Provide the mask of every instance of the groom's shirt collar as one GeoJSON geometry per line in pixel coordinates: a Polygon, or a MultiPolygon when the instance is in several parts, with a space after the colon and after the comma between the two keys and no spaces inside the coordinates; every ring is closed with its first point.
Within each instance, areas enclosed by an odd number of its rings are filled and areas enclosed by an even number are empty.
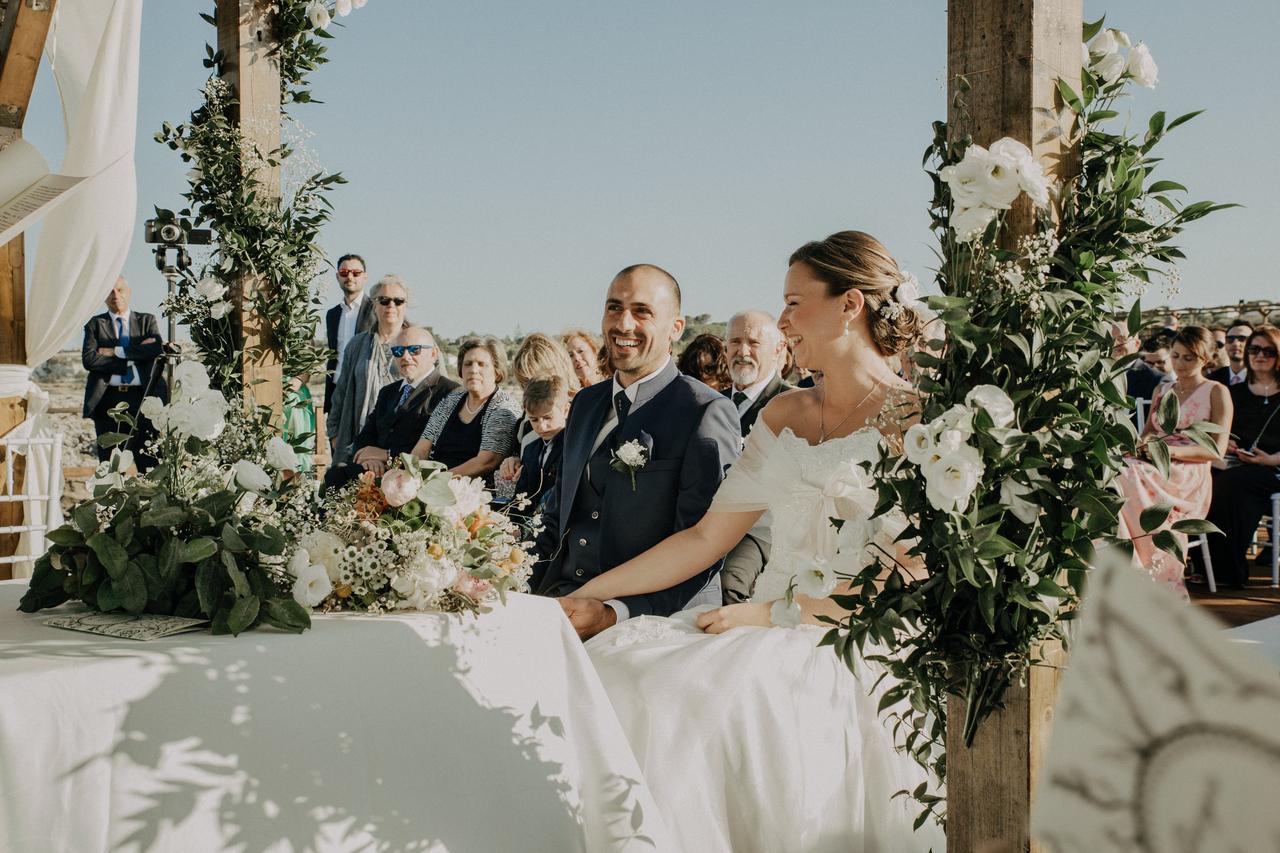
{"type": "MultiPolygon", "coordinates": [[[[671,363],[671,358],[670,356],[654,371],[633,382],[625,388],[620,383],[615,372],[612,382],[613,384],[611,396],[613,400],[620,391],[625,393],[632,404],[632,411],[641,406],[646,400],[637,398],[642,386],[656,378],[664,372],[671,363]]],[[[611,420],[616,421],[616,413],[611,420]]]]}

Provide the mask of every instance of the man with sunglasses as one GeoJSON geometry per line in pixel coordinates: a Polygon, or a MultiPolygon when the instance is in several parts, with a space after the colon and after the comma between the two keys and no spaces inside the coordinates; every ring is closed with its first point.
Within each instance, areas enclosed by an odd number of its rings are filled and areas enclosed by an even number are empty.
{"type": "Polygon", "coordinates": [[[1253,330],[1250,324],[1238,321],[1227,330],[1225,344],[1228,366],[1218,368],[1208,373],[1207,378],[1229,386],[1240,384],[1246,380],[1246,344],[1253,330]]]}
{"type": "Polygon", "coordinates": [[[375,322],[371,300],[365,298],[364,291],[367,279],[366,264],[359,254],[343,254],[338,261],[336,275],[339,286],[344,294],[343,301],[329,309],[326,315],[327,346],[333,353],[326,366],[325,396],[323,410],[328,413],[334,394],[336,378],[341,368],[343,352],[347,344],[355,334],[369,330],[375,322]]]}
{"type": "Polygon", "coordinates": [[[388,464],[400,454],[410,452],[420,437],[431,413],[439,401],[460,385],[439,370],[439,352],[431,332],[423,327],[409,327],[400,332],[390,349],[401,379],[381,387],[374,407],[354,441],[355,450],[352,463],[333,465],[325,474],[325,488],[338,488],[356,478],[365,470],[381,476],[388,464]]]}

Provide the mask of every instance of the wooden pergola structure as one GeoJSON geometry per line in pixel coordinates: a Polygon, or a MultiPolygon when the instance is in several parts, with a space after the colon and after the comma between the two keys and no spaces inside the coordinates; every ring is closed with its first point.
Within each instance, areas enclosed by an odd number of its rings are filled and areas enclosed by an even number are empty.
{"type": "MultiPolygon", "coordinates": [[[[1054,83],[1059,76],[1074,80],[1079,72],[1083,0],[948,0],[948,96],[954,96],[961,76],[970,88],[965,94],[967,129],[979,145],[1007,135],[1028,144],[1050,175],[1070,174],[1077,164],[1077,153],[1068,147],[1069,134],[1051,134],[1063,107],[1054,83]]],[[[957,739],[949,745],[948,848],[953,853],[989,850],[1027,851],[1040,849],[1030,838],[1028,821],[1057,689],[1057,669],[1034,667],[1025,686],[1011,688],[1006,707],[983,724],[971,749],[957,739]]],[[[240,127],[246,143],[268,152],[280,142],[280,74],[270,56],[273,44],[269,15],[271,0],[216,0],[219,48],[226,57],[223,76],[237,91],[240,127]]],[[[0,0],[5,15],[0,31],[0,143],[20,133],[55,0],[0,0]]],[[[241,280],[233,290],[248,345],[261,354],[244,365],[247,398],[281,411],[281,364],[268,319],[256,316],[248,306],[258,280],[241,280]]],[[[23,244],[21,236],[0,249],[0,363],[25,363],[23,244]]],[[[1029,202],[1023,197],[1007,219],[1010,239],[1032,232],[1033,216],[1029,202]]],[[[21,399],[0,400],[0,435],[20,423],[25,414],[21,399]]],[[[257,179],[278,199],[280,183],[279,168],[262,167],[257,179]]]]}

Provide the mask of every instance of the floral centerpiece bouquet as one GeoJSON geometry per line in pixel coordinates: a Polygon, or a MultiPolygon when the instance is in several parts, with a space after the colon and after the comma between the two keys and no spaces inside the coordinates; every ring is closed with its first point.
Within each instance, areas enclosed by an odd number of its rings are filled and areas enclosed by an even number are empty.
{"type": "MultiPolygon", "coordinates": [[[[299,462],[294,448],[271,432],[269,414],[235,405],[210,386],[208,373],[200,363],[187,361],[174,368],[175,395],[168,406],[153,396],[145,399],[138,414],[154,423],[158,436],[149,449],[160,462],[143,477],[125,473],[134,464],[131,451],[118,449],[130,436],[122,432],[102,436],[103,444],[118,446],[90,483],[94,495],[71,511],[71,522],[49,533],[50,549],[37,563],[19,609],[29,613],[77,598],[99,612],[148,613],[210,619],[213,633],[237,633],[264,623],[296,633],[310,626],[309,613],[292,599],[283,563],[293,535],[312,526],[314,481],[295,475],[299,462]]],[[[136,420],[121,410],[112,413],[125,428],[137,428],[136,420]]]]}
{"type": "Polygon", "coordinates": [[[418,460],[406,453],[379,479],[369,472],[331,496],[326,505],[324,525],[302,535],[287,565],[296,602],[327,611],[352,610],[378,613],[399,610],[433,610],[449,612],[482,612],[486,604],[512,591],[527,591],[533,562],[515,524],[503,514],[489,510],[490,496],[481,480],[452,476],[440,463],[418,460]]]}

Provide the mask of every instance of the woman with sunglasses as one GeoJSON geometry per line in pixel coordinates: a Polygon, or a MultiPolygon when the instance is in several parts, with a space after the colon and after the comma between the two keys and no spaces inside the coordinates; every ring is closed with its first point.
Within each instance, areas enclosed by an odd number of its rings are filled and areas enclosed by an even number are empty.
{"type": "Polygon", "coordinates": [[[1272,326],[1261,326],[1250,333],[1245,349],[1247,380],[1229,388],[1234,407],[1226,468],[1213,472],[1213,500],[1207,518],[1223,532],[1208,536],[1216,583],[1241,588],[1249,578],[1249,565],[1246,554],[1261,518],[1269,510],[1271,494],[1280,491],[1280,415],[1280,330],[1272,326]]]}
{"type": "MultiPolygon", "coordinates": [[[[1143,458],[1128,458],[1118,480],[1125,499],[1121,512],[1123,527],[1133,539],[1135,558],[1152,576],[1186,599],[1183,563],[1174,556],[1156,547],[1152,536],[1144,535],[1140,519],[1142,511],[1161,503],[1173,505],[1166,526],[1182,519],[1205,519],[1212,496],[1211,463],[1221,458],[1227,446],[1226,429],[1232,418],[1232,402],[1227,387],[1204,377],[1203,368],[1212,361],[1215,350],[1212,334],[1201,326],[1187,326],[1173,333],[1169,349],[1174,377],[1156,387],[1142,438],[1164,443],[1171,460],[1167,477],[1151,461],[1147,443],[1141,446],[1143,458]],[[1194,442],[1182,432],[1194,423],[1204,421],[1214,422],[1223,430],[1214,435],[1217,447],[1213,451],[1194,442]],[[1161,401],[1172,392],[1179,403],[1179,417],[1175,430],[1166,434],[1158,422],[1161,401]]],[[[1185,549],[1187,537],[1174,533],[1185,549]]]]}
{"type": "Polygon", "coordinates": [[[406,283],[397,275],[391,274],[380,279],[370,292],[376,322],[372,329],[355,335],[344,350],[341,369],[335,386],[334,399],[327,409],[326,426],[332,449],[332,465],[351,463],[355,438],[375,404],[379,391],[387,384],[400,378],[390,348],[396,337],[408,325],[406,318],[409,293],[406,283]]]}

